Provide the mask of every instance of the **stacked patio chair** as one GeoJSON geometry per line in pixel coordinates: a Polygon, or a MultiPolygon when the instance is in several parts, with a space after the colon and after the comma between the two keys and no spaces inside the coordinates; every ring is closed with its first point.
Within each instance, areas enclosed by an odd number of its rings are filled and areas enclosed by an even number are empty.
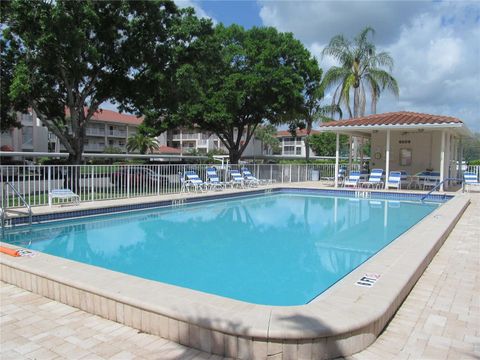
{"type": "Polygon", "coordinates": [[[225,183],[221,181],[217,173],[215,168],[207,168],[206,170],[207,182],[206,180],[207,187],[211,190],[221,190],[225,188],[225,183]]]}
{"type": "Polygon", "coordinates": [[[239,171],[237,170],[230,170],[230,175],[231,179],[229,183],[232,188],[236,186],[240,188],[244,188],[245,186],[245,182],[243,177],[239,171]]]}
{"type": "Polygon", "coordinates": [[[245,185],[247,186],[254,187],[258,186],[260,184],[260,180],[255,177],[248,169],[249,168],[242,168],[241,170],[245,181],[245,185]]]}
{"type": "Polygon", "coordinates": [[[465,172],[464,175],[464,188],[467,192],[473,190],[471,189],[479,190],[480,192],[480,182],[479,182],[477,174],[476,174],[472,172],[465,172]]]}
{"type": "Polygon", "coordinates": [[[424,172],[420,174],[420,179],[424,180],[423,181],[423,189],[425,190],[430,188],[432,189],[439,184],[440,180],[440,173],[436,172],[424,172]]]}
{"type": "Polygon", "coordinates": [[[394,188],[396,188],[398,191],[401,187],[401,183],[402,173],[399,171],[391,171],[385,183],[385,189],[394,188]]]}
{"type": "Polygon", "coordinates": [[[383,185],[382,177],[383,175],[383,169],[372,169],[372,170],[369,176],[368,181],[362,182],[361,183],[362,186],[370,188],[374,188],[377,189],[382,187],[383,185]]]}
{"type": "Polygon", "coordinates": [[[344,181],[343,186],[346,187],[358,187],[359,182],[360,178],[361,175],[359,171],[351,171],[349,175],[344,181]]]}
{"type": "Polygon", "coordinates": [[[203,191],[207,189],[207,186],[205,182],[203,182],[200,178],[196,173],[196,172],[192,170],[193,171],[185,171],[182,186],[182,191],[187,192],[192,190],[196,192],[203,191]]]}

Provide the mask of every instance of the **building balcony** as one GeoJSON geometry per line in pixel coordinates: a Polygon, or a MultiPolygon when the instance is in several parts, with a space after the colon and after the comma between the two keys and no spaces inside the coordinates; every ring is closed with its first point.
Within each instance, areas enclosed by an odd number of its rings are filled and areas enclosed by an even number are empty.
{"type": "Polygon", "coordinates": [[[299,146],[303,144],[303,141],[283,141],[283,145],[286,146],[299,146]]]}
{"type": "Polygon", "coordinates": [[[106,146],[101,144],[91,143],[93,144],[87,144],[84,146],[84,150],[86,151],[93,152],[103,152],[106,146]]]}
{"type": "Polygon", "coordinates": [[[172,137],[172,139],[177,141],[182,140],[195,140],[199,139],[200,135],[199,133],[182,133],[181,135],[179,134],[174,134],[172,137]]]}
{"type": "Polygon", "coordinates": [[[112,137],[120,137],[125,138],[127,135],[127,131],[111,130],[107,132],[107,136],[112,137]]]}
{"type": "Polygon", "coordinates": [[[89,136],[100,136],[104,137],[105,135],[105,131],[104,129],[100,129],[88,128],[86,130],[86,135],[89,136]]]}

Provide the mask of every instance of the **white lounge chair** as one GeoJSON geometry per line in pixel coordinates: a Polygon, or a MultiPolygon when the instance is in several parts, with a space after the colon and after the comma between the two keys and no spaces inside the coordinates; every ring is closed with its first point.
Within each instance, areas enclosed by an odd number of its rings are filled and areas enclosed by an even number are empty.
{"type": "Polygon", "coordinates": [[[385,184],[385,189],[394,188],[398,189],[397,190],[401,188],[401,183],[402,173],[399,171],[391,171],[385,184]]]}
{"type": "Polygon", "coordinates": [[[259,185],[260,184],[260,180],[255,177],[247,168],[241,168],[242,174],[245,180],[245,184],[248,186],[250,186],[254,187],[259,185]]]}
{"type": "Polygon", "coordinates": [[[363,186],[367,187],[378,188],[382,187],[383,184],[382,179],[383,173],[383,169],[373,169],[370,173],[368,181],[363,182],[359,183],[363,186]]]}
{"type": "Polygon", "coordinates": [[[225,183],[220,181],[220,179],[217,173],[215,168],[207,168],[206,170],[207,182],[206,181],[207,186],[211,189],[218,190],[225,188],[225,183]]]}
{"type": "Polygon", "coordinates": [[[190,191],[191,188],[195,191],[201,191],[206,190],[206,184],[199,177],[196,173],[195,171],[186,171],[184,174],[184,179],[182,187],[182,191],[190,191]]]}
{"type": "Polygon", "coordinates": [[[480,191],[480,182],[479,182],[477,174],[476,174],[472,172],[465,172],[464,175],[464,183],[465,187],[464,187],[466,191],[470,191],[473,188],[480,191]]]}
{"type": "Polygon", "coordinates": [[[79,205],[80,201],[80,196],[69,189],[54,189],[49,192],[49,206],[52,207],[53,199],[72,200],[73,205],[79,205]]]}
{"type": "Polygon", "coordinates": [[[245,186],[244,178],[243,177],[238,170],[231,170],[230,173],[231,179],[230,184],[232,188],[235,186],[239,187],[244,188],[245,186]]]}
{"type": "Polygon", "coordinates": [[[351,171],[349,175],[345,180],[343,184],[344,187],[358,187],[359,182],[360,178],[361,175],[359,171],[351,171]]]}

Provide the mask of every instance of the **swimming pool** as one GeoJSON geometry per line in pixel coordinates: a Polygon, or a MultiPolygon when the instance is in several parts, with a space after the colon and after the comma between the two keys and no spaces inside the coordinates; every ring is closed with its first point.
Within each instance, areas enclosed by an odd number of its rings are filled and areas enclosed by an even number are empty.
{"type": "Polygon", "coordinates": [[[361,199],[348,197],[293,193],[286,192],[190,204],[175,208],[170,207],[63,221],[33,226],[33,231],[7,231],[5,242],[20,244],[30,243],[30,249],[132,275],[248,302],[269,305],[299,305],[308,303],[438,207],[438,203],[374,199],[361,199]]]}

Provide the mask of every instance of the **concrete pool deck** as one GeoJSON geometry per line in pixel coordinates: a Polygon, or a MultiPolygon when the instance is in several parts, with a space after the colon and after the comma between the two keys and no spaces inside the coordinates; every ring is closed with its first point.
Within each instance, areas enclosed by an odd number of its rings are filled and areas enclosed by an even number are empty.
{"type": "Polygon", "coordinates": [[[364,348],[374,341],[438,249],[451,228],[448,219],[457,217],[468,203],[468,196],[459,196],[438,209],[433,216],[425,219],[418,225],[424,225],[424,229],[417,229],[414,237],[410,231],[399,243],[389,247],[389,252],[383,252],[346,277],[343,286],[335,286],[310,304],[297,307],[265,307],[217,297],[135,278],[131,281],[122,274],[105,271],[99,280],[98,268],[93,274],[91,267],[42,254],[30,259],[14,260],[2,257],[2,277],[6,281],[97,314],[187,345],[207,351],[240,358],[264,358],[282,354],[283,358],[309,358],[332,357],[344,354],[352,354],[364,348]],[[374,287],[367,289],[352,286],[354,282],[366,272],[380,272],[383,278],[374,287]],[[431,237],[420,244],[415,239],[431,237]],[[138,293],[142,293],[142,299],[138,299],[138,293]]]}
{"type": "MultiPolygon", "coordinates": [[[[480,194],[473,195],[471,204],[384,331],[374,343],[362,352],[350,356],[347,360],[424,359],[478,359],[480,355],[480,309],[479,305],[480,281],[480,223],[477,216],[480,211],[480,194]]],[[[72,358],[97,359],[145,359],[160,358],[164,359],[221,360],[220,356],[203,353],[155,336],[141,333],[132,328],[71,307],[5,283],[0,283],[0,359],[49,359],[72,358]]]]}

